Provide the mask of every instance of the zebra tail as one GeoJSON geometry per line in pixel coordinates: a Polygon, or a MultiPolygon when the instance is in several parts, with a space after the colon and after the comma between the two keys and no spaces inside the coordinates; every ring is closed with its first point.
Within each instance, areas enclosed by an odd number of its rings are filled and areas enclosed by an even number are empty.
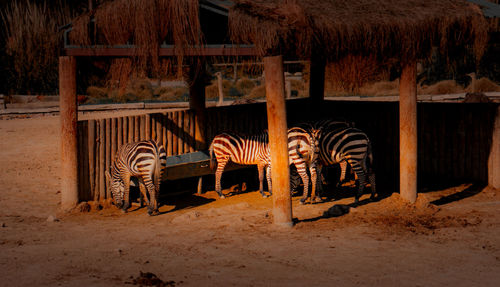
{"type": "Polygon", "coordinates": [[[215,168],[216,164],[216,159],[214,155],[214,150],[213,143],[212,143],[209,148],[210,158],[210,169],[213,170],[215,168]]]}

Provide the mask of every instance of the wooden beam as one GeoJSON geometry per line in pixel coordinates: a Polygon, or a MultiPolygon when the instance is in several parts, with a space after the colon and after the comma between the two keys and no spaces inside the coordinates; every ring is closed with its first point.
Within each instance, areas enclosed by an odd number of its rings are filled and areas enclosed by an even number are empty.
{"type": "Polygon", "coordinates": [[[417,97],[416,74],[416,63],[412,62],[404,66],[401,74],[400,83],[400,102],[399,106],[400,136],[400,194],[403,199],[411,203],[415,203],[417,196],[417,97]]]}
{"type": "Polygon", "coordinates": [[[489,156],[488,161],[488,182],[489,186],[496,189],[500,189],[500,106],[498,106],[493,130],[492,135],[491,147],[489,156]]]}
{"type": "Polygon", "coordinates": [[[271,155],[272,191],[274,224],[282,226],[292,226],[292,206],[291,202],[288,154],[287,122],[286,118],[285,91],[282,56],[264,57],[265,79],[269,141],[271,155]]]}
{"type": "Polygon", "coordinates": [[[76,85],[76,59],[73,57],[64,56],[59,58],[59,79],[60,101],[61,135],[61,206],[63,210],[68,210],[76,206],[78,202],[78,166],[77,123],[77,108],[76,85]]]}
{"type": "MultiPolygon", "coordinates": [[[[71,56],[96,57],[130,57],[138,55],[137,49],[133,46],[129,47],[70,47],[65,48],[66,55],[71,56]]],[[[183,51],[183,56],[256,56],[257,54],[256,49],[252,47],[229,47],[222,45],[221,46],[211,47],[196,47],[188,48],[183,51]]],[[[179,54],[174,47],[166,47],[162,48],[159,48],[159,57],[167,57],[178,56],[179,54]]]]}

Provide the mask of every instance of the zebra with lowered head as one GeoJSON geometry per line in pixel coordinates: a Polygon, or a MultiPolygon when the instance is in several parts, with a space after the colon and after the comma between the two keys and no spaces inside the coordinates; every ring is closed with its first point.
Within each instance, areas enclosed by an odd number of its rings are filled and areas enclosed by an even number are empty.
{"type": "Polygon", "coordinates": [[[107,182],[113,196],[116,206],[126,212],[130,204],[129,199],[129,193],[131,177],[138,178],[141,194],[141,198],[144,198],[148,207],[148,215],[158,214],[158,204],[159,190],[161,178],[166,167],[166,152],[163,146],[152,140],[145,141],[136,142],[126,144],[120,147],[110,168],[110,171],[106,171],[106,176],[107,182]],[[149,193],[149,201],[146,191],[149,193]]]}

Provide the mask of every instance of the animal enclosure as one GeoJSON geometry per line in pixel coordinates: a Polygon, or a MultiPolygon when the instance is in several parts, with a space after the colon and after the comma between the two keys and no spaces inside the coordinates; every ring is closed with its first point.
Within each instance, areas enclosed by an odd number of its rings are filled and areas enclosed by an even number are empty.
{"type": "MultiPolygon", "coordinates": [[[[165,146],[168,156],[178,155],[206,149],[214,136],[223,131],[232,131],[250,134],[259,132],[267,128],[266,108],[264,103],[246,105],[206,108],[205,121],[197,128],[197,116],[193,111],[187,110],[142,115],[78,121],[78,148],[79,195],[80,201],[93,200],[103,200],[111,197],[105,190],[104,171],[108,169],[119,146],[129,142],[147,139],[154,139],[165,146]],[[196,130],[205,134],[205,146],[196,140],[196,130]]],[[[432,183],[488,182],[488,157],[490,152],[493,127],[498,104],[430,103],[418,103],[418,176],[419,186],[423,187],[432,183]]],[[[399,186],[399,139],[398,102],[348,102],[326,101],[322,104],[320,109],[314,109],[307,99],[287,101],[287,118],[289,125],[302,121],[323,118],[338,118],[355,122],[356,127],[364,131],[373,143],[374,165],[379,190],[397,191],[399,186]]]]}

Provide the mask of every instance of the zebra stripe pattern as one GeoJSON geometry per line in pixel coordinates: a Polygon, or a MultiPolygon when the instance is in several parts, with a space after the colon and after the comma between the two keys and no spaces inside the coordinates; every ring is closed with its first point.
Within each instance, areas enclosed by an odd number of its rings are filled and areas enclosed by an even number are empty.
{"type": "Polygon", "coordinates": [[[154,141],[149,140],[131,143],[124,145],[117,151],[115,158],[111,167],[110,172],[106,171],[108,186],[111,190],[117,207],[126,212],[130,204],[129,197],[130,182],[132,177],[138,178],[141,196],[145,200],[148,207],[148,215],[158,214],[158,201],[160,182],[166,167],[166,155],[165,148],[154,141]],[[146,191],[149,193],[149,201],[146,191]]]}
{"type": "Polygon", "coordinates": [[[317,181],[316,164],[319,152],[319,147],[316,135],[312,129],[309,131],[300,127],[293,127],[288,130],[288,142],[289,160],[290,164],[294,164],[304,184],[304,190],[302,198],[300,199],[300,203],[304,204],[308,197],[309,187],[309,177],[307,173],[308,168],[311,175],[312,188],[311,195],[311,199],[318,202],[322,200],[316,194],[316,183],[317,181]],[[313,131],[313,133],[309,132],[313,131]]]}
{"type": "MultiPolygon", "coordinates": [[[[375,196],[376,191],[375,182],[375,175],[372,170],[373,158],[370,141],[365,133],[358,129],[350,127],[340,128],[322,131],[319,138],[320,148],[320,158],[323,165],[331,165],[339,163],[346,162],[351,166],[358,179],[358,190],[355,199],[355,203],[359,203],[359,198],[362,194],[366,183],[366,177],[368,176],[371,186],[371,199],[375,196]]],[[[345,178],[345,165],[343,172],[345,178]]],[[[321,170],[321,165],[319,165],[319,170],[321,170]]]]}
{"type": "Polygon", "coordinates": [[[263,197],[267,197],[263,190],[264,168],[266,169],[269,193],[272,194],[270,155],[268,136],[267,132],[255,135],[240,135],[233,133],[226,132],[218,135],[214,138],[210,146],[211,168],[214,169],[215,161],[217,162],[216,177],[216,191],[220,198],[224,198],[221,189],[221,177],[226,164],[230,161],[244,165],[257,165],[259,176],[259,190],[263,197]]]}

